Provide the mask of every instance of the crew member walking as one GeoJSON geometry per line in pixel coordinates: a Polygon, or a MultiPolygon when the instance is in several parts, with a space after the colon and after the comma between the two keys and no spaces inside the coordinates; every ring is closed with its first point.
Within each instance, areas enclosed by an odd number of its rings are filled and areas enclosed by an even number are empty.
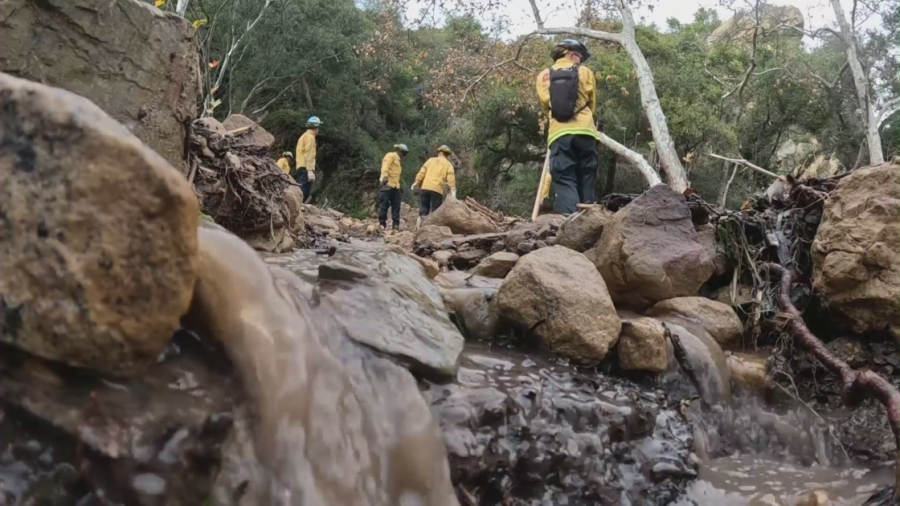
{"type": "Polygon", "coordinates": [[[550,117],[548,144],[550,151],[550,170],[554,194],[554,210],[561,214],[570,214],[576,211],[578,203],[590,203],[594,201],[594,186],[599,163],[596,145],[599,137],[593,118],[595,110],[595,80],[593,72],[582,64],[591,56],[583,43],[567,38],[554,47],[552,55],[555,62],[550,69],[545,69],[537,76],[536,87],[543,111],[550,117]]]}
{"type": "Polygon", "coordinates": [[[322,124],[321,120],[316,116],[311,116],[306,123],[307,130],[302,134],[298,140],[296,148],[296,158],[297,168],[295,179],[300,186],[304,197],[304,202],[310,202],[312,184],[316,179],[316,139],[319,129],[322,124]]]}
{"type": "Polygon", "coordinates": [[[423,218],[439,207],[443,201],[444,182],[448,184],[452,196],[456,198],[456,183],[454,169],[448,157],[453,153],[447,145],[442,145],[437,149],[438,155],[427,160],[418,173],[415,182],[412,187],[413,191],[421,188],[419,199],[419,217],[417,221],[417,229],[421,223],[423,218]]]}
{"type": "Polygon", "coordinates": [[[400,231],[400,223],[401,187],[402,158],[408,154],[409,150],[404,143],[394,145],[394,150],[384,156],[381,168],[379,196],[379,222],[382,232],[386,229],[388,208],[391,209],[393,231],[400,231]]]}
{"type": "Polygon", "coordinates": [[[291,165],[291,159],[293,158],[293,154],[289,151],[282,152],[282,157],[276,161],[276,165],[284,171],[284,173],[290,175],[292,171],[291,165]]]}

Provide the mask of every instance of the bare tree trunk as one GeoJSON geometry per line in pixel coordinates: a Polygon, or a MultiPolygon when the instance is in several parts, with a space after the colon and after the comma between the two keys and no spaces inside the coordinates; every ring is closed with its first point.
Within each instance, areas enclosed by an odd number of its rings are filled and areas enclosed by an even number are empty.
{"type": "Polygon", "coordinates": [[[723,167],[726,177],[723,177],[722,184],[720,188],[718,203],[719,209],[724,210],[726,207],[729,190],[738,171],[738,165],[734,164],[730,177],[727,177],[729,165],[732,165],[731,162],[725,162],[723,167]]]}
{"type": "MultiPolygon", "coordinates": [[[[644,111],[651,125],[651,129],[663,169],[666,174],[668,183],[675,191],[682,192],[688,187],[686,174],[669,133],[666,118],[659,101],[651,69],[635,40],[635,24],[631,11],[623,0],[616,0],[615,4],[623,19],[623,29],[621,33],[613,33],[575,27],[553,28],[545,28],[535,0],[530,0],[538,30],[534,33],[547,35],[560,34],[572,34],[600,40],[618,43],[625,49],[631,60],[637,75],[644,111]]],[[[599,141],[637,166],[651,186],[662,183],[659,177],[642,156],[601,133],[599,141]]]]}
{"type": "Polygon", "coordinates": [[[190,0],[178,0],[176,6],[176,14],[179,16],[184,17],[186,11],[188,7],[190,0]]]}
{"type": "Polygon", "coordinates": [[[870,96],[868,79],[859,59],[854,29],[848,21],[840,4],[840,0],[830,0],[841,30],[841,34],[846,50],[848,63],[852,74],[859,104],[859,113],[865,129],[870,161],[872,165],[884,162],[883,150],[878,127],[878,119],[870,96]]]}

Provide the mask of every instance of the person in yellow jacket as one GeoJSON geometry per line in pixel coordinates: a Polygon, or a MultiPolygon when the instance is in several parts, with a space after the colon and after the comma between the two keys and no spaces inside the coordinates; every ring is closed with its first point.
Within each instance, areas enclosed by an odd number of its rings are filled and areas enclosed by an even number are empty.
{"type": "Polygon", "coordinates": [[[380,177],[379,202],[379,223],[383,232],[386,228],[388,207],[391,209],[393,231],[400,231],[400,223],[401,187],[402,158],[408,154],[409,149],[404,143],[394,145],[394,150],[385,155],[382,162],[380,177]]]}
{"type": "Polygon", "coordinates": [[[578,203],[590,203],[594,201],[594,185],[599,164],[596,145],[599,137],[593,118],[596,106],[594,74],[590,69],[581,65],[591,56],[585,46],[577,40],[565,39],[553,48],[552,56],[555,62],[550,69],[545,69],[537,75],[536,84],[537,92],[543,111],[549,118],[548,144],[550,151],[550,171],[555,193],[554,210],[561,214],[570,214],[576,211],[578,203]]]}
{"type": "Polygon", "coordinates": [[[307,130],[302,134],[298,140],[296,148],[296,158],[297,170],[295,176],[296,181],[300,186],[304,196],[304,202],[310,202],[312,184],[316,179],[316,139],[319,129],[322,124],[321,120],[316,116],[311,116],[306,123],[307,130]]]}
{"type": "Polygon", "coordinates": [[[422,219],[440,206],[443,201],[444,184],[448,184],[452,196],[456,198],[456,185],[454,167],[447,158],[453,153],[447,145],[441,145],[436,156],[427,160],[418,173],[415,182],[412,186],[413,192],[420,188],[419,207],[419,217],[417,221],[417,228],[421,223],[422,219]]]}
{"type": "Polygon", "coordinates": [[[284,171],[284,173],[290,175],[292,171],[291,166],[291,159],[293,158],[293,154],[289,151],[282,152],[282,157],[276,161],[276,165],[284,171]]]}

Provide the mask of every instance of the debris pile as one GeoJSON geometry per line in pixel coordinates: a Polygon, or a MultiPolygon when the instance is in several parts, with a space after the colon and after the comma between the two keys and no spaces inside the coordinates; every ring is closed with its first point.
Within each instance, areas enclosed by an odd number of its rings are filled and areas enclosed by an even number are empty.
{"type": "Polygon", "coordinates": [[[275,237],[278,231],[292,222],[291,215],[285,195],[287,188],[296,184],[275,163],[269,154],[271,144],[258,139],[270,136],[259,125],[247,125],[230,131],[221,123],[213,118],[203,118],[193,122],[190,147],[190,169],[189,178],[199,196],[202,212],[230,231],[244,238],[261,233],[268,233],[275,237]],[[246,137],[257,142],[249,142],[246,137]]]}

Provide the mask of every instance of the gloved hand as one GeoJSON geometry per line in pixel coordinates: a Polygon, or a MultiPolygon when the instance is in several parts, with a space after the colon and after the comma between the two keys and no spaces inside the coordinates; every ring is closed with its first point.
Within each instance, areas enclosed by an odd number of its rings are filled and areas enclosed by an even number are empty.
{"type": "Polygon", "coordinates": [[[315,171],[311,170],[309,170],[307,171],[308,177],[308,181],[311,182],[315,182],[316,178],[315,171]]]}
{"type": "Polygon", "coordinates": [[[456,198],[456,190],[454,189],[455,190],[451,190],[451,194],[455,200],[456,198]]]}
{"type": "Polygon", "coordinates": [[[382,186],[387,186],[389,182],[388,178],[385,178],[380,181],[382,186]]]}
{"type": "Polygon", "coordinates": [[[411,189],[413,192],[417,191],[419,187],[418,184],[419,183],[414,183],[413,185],[412,183],[411,189]]]}

